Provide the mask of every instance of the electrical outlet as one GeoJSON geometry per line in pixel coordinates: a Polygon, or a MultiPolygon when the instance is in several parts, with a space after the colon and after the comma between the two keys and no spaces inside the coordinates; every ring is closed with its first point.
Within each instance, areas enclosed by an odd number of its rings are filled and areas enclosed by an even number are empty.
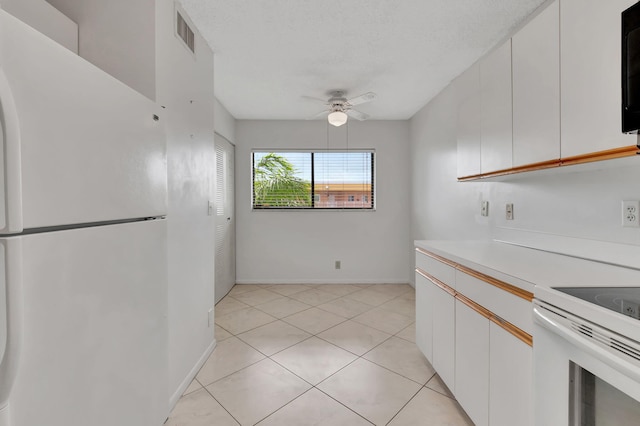
{"type": "Polygon", "coordinates": [[[487,217],[488,215],[489,217],[489,202],[487,201],[482,201],[481,206],[481,216],[487,217]]]}
{"type": "Polygon", "coordinates": [[[340,260],[336,260],[335,263],[335,269],[337,270],[341,269],[341,262],[340,260]]]}
{"type": "Polygon", "coordinates": [[[640,227],[640,201],[636,200],[623,200],[622,203],[622,227],[640,227]]]}
{"type": "Polygon", "coordinates": [[[507,203],[506,206],[506,220],[514,220],[514,215],[513,204],[511,203],[507,203]]]}

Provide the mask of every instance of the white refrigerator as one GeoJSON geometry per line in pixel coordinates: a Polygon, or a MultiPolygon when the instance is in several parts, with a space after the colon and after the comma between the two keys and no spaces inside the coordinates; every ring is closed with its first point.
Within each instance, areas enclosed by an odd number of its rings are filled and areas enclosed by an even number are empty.
{"type": "Polygon", "coordinates": [[[168,408],[167,375],[166,171],[166,140],[158,105],[0,9],[0,262],[0,426],[160,426],[166,418],[168,408]]]}

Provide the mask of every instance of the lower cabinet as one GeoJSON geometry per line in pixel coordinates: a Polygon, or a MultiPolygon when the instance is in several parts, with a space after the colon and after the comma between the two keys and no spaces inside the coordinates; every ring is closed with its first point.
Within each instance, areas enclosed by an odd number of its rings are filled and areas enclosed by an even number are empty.
{"type": "Polygon", "coordinates": [[[491,350],[489,360],[490,379],[489,384],[489,425],[494,426],[511,426],[515,425],[528,426],[533,425],[532,388],[533,384],[532,369],[532,347],[522,341],[497,324],[491,322],[489,337],[491,350]]]}
{"type": "MultiPolygon", "coordinates": [[[[474,423],[478,426],[533,426],[532,375],[532,341],[529,333],[531,320],[521,313],[531,307],[524,303],[530,296],[518,297],[507,291],[503,291],[510,296],[504,299],[497,288],[513,290],[493,278],[476,273],[474,280],[469,280],[465,274],[456,272],[454,280],[447,274],[439,274],[448,281],[443,281],[419,266],[416,270],[416,339],[417,345],[474,423]]],[[[459,268],[469,272],[468,268],[442,263],[442,269],[451,268],[458,272],[459,268]]],[[[419,258],[421,267],[430,267],[423,259],[419,258]]]]}
{"type": "MultiPolygon", "coordinates": [[[[455,364],[456,368],[455,389],[455,395],[457,399],[476,426],[488,426],[489,418],[490,336],[490,320],[483,316],[460,301],[456,299],[455,304],[455,364]]],[[[511,423],[515,425],[519,423],[511,423]]]]}
{"type": "Polygon", "coordinates": [[[421,351],[431,363],[433,360],[433,294],[432,296],[434,286],[429,280],[419,273],[417,271],[415,275],[416,307],[420,309],[416,309],[416,344],[421,351]]]}
{"type": "Polygon", "coordinates": [[[455,305],[454,296],[448,292],[437,286],[432,284],[433,308],[433,354],[432,365],[448,388],[455,394],[455,305]]]}

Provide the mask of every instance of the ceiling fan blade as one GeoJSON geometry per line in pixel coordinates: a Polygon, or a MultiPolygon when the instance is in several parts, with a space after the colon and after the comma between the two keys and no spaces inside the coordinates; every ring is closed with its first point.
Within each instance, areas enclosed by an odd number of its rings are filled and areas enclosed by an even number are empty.
{"type": "Polygon", "coordinates": [[[327,100],[326,99],[322,99],[310,96],[302,95],[301,98],[308,100],[309,100],[322,103],[323,104],[328,104],[327,100]]]}
{"type": "Polygon", "coordinates": [[[370,115],[361,112],[356,110],[351,109],[345,112],[351,117],[357,120],[362,121],[366,120],[370,118],[370,115]]]}
{"type": "Polygon", "coordinates": [[[368,92],[368,93],[363,94],[350,99],[348,99],[348,103],[352,105],[357,105],[375,100],[378,96],[376,94],[372,92],[368,92]]]}
{"type": "Polygon", "coordinates": [[[325,116],[329,113],[328,112],[327,110],[324,110],[313,116],[306,118],[306,120],[314,120],[319,118],[320,117],[325,116]]]}

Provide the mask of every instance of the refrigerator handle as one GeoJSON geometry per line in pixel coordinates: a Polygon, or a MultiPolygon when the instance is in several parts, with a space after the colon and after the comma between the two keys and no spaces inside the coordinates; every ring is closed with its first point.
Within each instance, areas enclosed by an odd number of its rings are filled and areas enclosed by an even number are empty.
{"type": "Polygon", "coordinates": [[[0,130],[2,134],[0,141],[4,145],[0,147],[4,154],[0,154],[2,161],[0,183],[3,183],[0,193],[4,190],[4,221],[0,225],[0,234],[6,234],[17,233],[23,231],[22,214],[21,147],[21,140],[19,122],[16,106],[10,86],[1,66],[0,67],[0,130]]]}
{"type": "Polygon", "coordinates": [[[7,419],[9,408],[10,393],[17,373],[22,343],[23,321],[23,307],[22,288],[23,282],[22,241],[21,237],[3,239],[0,243],[4,245],[4,273],[6,302],[4,307],[0,307],[0,311],[6,315],[6,341],[4,354],[0,354],[0,426],[8,425],[7,419]]]}

